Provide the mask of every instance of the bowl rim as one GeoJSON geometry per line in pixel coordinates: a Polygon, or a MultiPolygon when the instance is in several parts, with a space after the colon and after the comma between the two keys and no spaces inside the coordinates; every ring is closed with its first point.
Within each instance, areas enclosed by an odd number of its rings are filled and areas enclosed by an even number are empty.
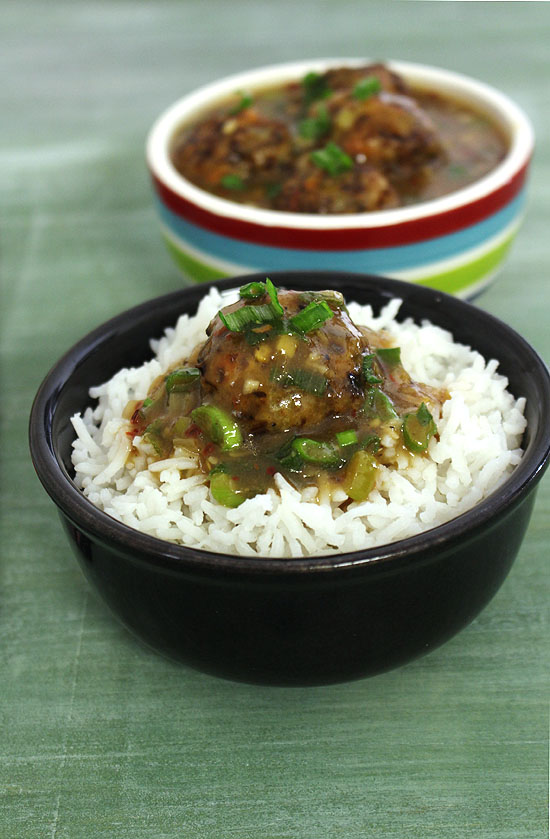
{"type": "MultiPolygon", "coordinates": [[[[492,517],[514,507],[540,479],[548,465],[550,454],[550,431],[543,432],[541,422],[537,438],[533,439],[519,464],[505,481],[475,507],[440,525],[407,538],[376,547],[351,552],[296,558],[247,557],[178,545],[138,531],[106,514],[85,497],[57,459],[53,437],[53,421],[61,392],[82,361],[101,345],[113,339],[137,320],[145,324],[152,309],[179,304],[178,314],[192,306],[194,312],[200,299],[214,286],[221,290],[233,288],[260,275],[251,274],[184,288],[144,302],[125,310],[95,328],[69,349],[53,366],[43,380],[34,399],[29,420],[29,445],[34,468],[44,488],[60,510],[80,530],[101,541],[108,541],[114,551],[127,556],[134,551],[133,561],[161,566],[176,572],[190,571],[208,573],[221,569],[228,573],[284,576],[369,568],[390,573],[411,562],[428,561],[435,551],[451,550],[457,542],[472,536],[481,528],[490,527],[492,517]]],[[[496,329],[529,355],[540,382],[540,410],[550,412],[550,372],[534,348],[511,327],[491,314],[457,298],[435,290],[380,276],[330,271],[293,272],[272,272],[275,282],[281,284],[282,275],[311,279],[318,278],[371,284],[383,299],[411,296],[421,300],[442,302],[465,317],[475,310],[490,330],[496,329]]]]}
{"type": "Polygon", "coordinates": [[[509,136],[510,146],[504,159],[492,170],[474,183],[443,196],[408,206],[365,213],[324,215],[271,210],[238,203],[209,193],[194,185],[177,171],[170,158],[169,149],[173,136],[181,124],[237,90],[244,88],[252,89],[299,79],[307,71],[321,72],[335,66],[359,66],[374,60],[366,58],[341,57],[295,61],[269,65],[233,74],[203,85],[180,98],[161,113],[150,128],[146,142],[146,161],[153,177],[179,197],[210,213],[227,219],[243,221],[261,226],[294,229],[334,230],[356,228],[376,228],[395,225],[448,212],[477,201],[509,183],[529,161],[534,147],[534,131],[526,114],[505,94],[490,85],[461,73],[419,63],[389,59],[382,62],[419,87],[432,85],[437,92],[450,95],[489,114],[509,136]]]}

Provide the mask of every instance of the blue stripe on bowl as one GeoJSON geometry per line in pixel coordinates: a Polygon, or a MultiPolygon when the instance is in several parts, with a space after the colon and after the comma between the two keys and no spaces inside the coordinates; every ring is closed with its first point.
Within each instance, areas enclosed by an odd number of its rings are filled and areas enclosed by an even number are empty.
{"type": "Polygon", "coordinates": [[[313,269],[317,268],[343,270],[370,269],[382,273],[406,269],[452,257],[481,244],[507,227],[522,211],[525,201],[525,190],[522,190],[512,201],[499,211],[481,222],[454,233],[419,243],[389,248],[342,251],[323,251],[282,248],[253,244],[210,232],[183,219],[171,211],[155,196],[158,212],[163,222],[178,237],[196,249],[219,259],[252,267],[262,270],[269,266],[281,269],[313,269]]]}

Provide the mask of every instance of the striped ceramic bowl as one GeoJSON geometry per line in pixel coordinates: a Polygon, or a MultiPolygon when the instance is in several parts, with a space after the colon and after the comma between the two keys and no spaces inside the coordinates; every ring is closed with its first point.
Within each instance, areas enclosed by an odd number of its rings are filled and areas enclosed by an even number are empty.
{"type": "Polygon", "coordinates": [[[161,115],[151,129],[147,143],[147,155],[163,237],[178,266],[191,280],[202,281],[259,271],[290,270],[340,270],[385,275],[436,288],[461,297],[474,297],[495,277],[520,226],[525,205],[526,178],[533,147],[533,130],[523,112],[506,96],[483,83],[446,70],[403,62],[386,62],[390,68],[403,75],[412,85],[433,90],[471,105],[497,122],[509,140],[509,152],[499,165],[480,180],[453,193],[412,206],[367,213],[343,215],[318,215],[267,210],[233,202],[210,194],[194,186],[176,171],[169,152],[175,132],[206,109],[238,91],[259,89],[300,79],[309,71],[323,72],[330,67],[365,63],[366,59],[329,59],[272,66],[241,73],[207,85],[179,100],[161,115]]]}

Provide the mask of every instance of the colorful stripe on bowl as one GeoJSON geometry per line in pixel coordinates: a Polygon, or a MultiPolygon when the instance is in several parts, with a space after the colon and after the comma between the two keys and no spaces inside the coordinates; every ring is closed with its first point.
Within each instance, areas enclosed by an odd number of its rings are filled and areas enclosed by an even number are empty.
{"type": "Polygon", "coordinates": [[[383,274],[430,286],[464,297],[471,297],[492,279],[507,252],[521,222],[525,198],[524,190],[501,210],[483,221],[451,234],[432,240],[399,247],[369,248],[361,250],[333,251],[285,249],[238,241],[208,231],[183,219],[158,202],[163,234],[169,249],[180,268],[195,281],[203,281],[250,272],[276,270],[339,270],[383,274]]]}

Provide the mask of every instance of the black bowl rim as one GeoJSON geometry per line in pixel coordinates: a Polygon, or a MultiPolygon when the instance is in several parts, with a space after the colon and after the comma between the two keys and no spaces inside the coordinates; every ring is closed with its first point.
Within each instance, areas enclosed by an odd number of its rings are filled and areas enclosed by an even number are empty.
{"type": "MultiPolygon", "coordinates": [[[[83,358],[104,341],[112,339],[124,324],[142,317],[154,307],[188,298],[196,303],[214,286],[222,290],[237,287],[244,282],[265,277],[266,271],[186,287],[143,302],[116,315],[91,331],[69,349],[53,366],[43,380],[34,399],[29,420],[29,445],[34,468],[44,488],[62,513],[80,530],[93,538],[109,542],[114,552],[126,556],[133,552],[135,561],[144,561],[179,572],[190,569],[208,571],[219,569],[227,572],[284,575],[369,567],[387,571],[440,552],[492,525],[492,520],[521,501],[540,479],[548,466],[550,454],[550,431],[540,431],[511,475],[493,492],[475,507],[442,524],[416,535],[381,546],[344,553],[326,554],[295,559],[239,556],[178,545],[138,531],[120,522],[93,505],[82,493],[61,466],[56,456],[52,436],[52,424],[58,395],[83,358]]],[[[387,299],[415,296],[430,302],[443,302],[465,315],[474,310],[485,320],[488,329],[497,328],[530,355],[540,383],[539,411],[550,413],[550,372],[534,348],[511,327],[491,314],[460,299],[434,289],[379,275],[332,271],[275,271],[267,272],[277,285],[285,285],[285,278],[292,277],[301,281],[326,279],[326,286],[354,281],[387,299]]]]}

